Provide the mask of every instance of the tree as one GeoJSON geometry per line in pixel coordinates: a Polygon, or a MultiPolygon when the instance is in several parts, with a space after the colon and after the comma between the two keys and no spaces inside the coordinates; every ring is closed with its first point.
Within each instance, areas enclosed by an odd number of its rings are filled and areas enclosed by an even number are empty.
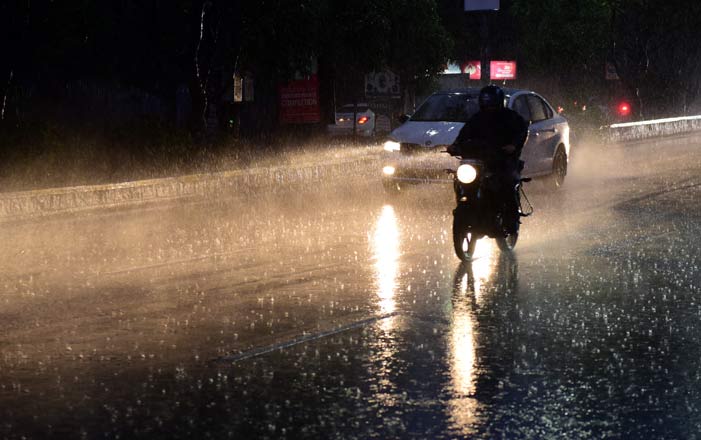
{"type": "Polygon", "coordinates": [[[612,27],[613,31],[612,46],[613,58],[618,72],[625,84],[638,99],[639,111],[645,116],[674,115],[687,112],[691,103],[698,97],[701,74],[701,48],[697,43],[701,38],[701,3],[681,0],[668,0],[664,2],[645,0],[617,0],[612,5],[612,27]]]}
{"type": "Polygon", "coordinates": [[[682,0],[670,0],[663,2],[650,0],[546,0],[536,2],[513,0],[511,12],[518,24],[520,59],[523,68],[555,78],[565,78],[565,87],[574,90],[602,87],[605,61],[613,62],[624,86],[638,101],[636,107],[640,117],[686,113],[691,103],[697,98],[701,79],[701,49],[696,42],[701,38],[701,3],[682,0]]]}
{"type": "MultiPolygon", "coordinates": [[[[323,68],[324,76],[348,84],[349,89],[362,89],[365,74],[374,70],[389,68],[397,70],[411,87],[424,83],[439,71],[444,63],[449,42],[436,13],[436,0],[359,0],[353,3],[323,0],[122,0],[116,2],[27,0],[3,2],[0,6],[2,40],[5,65],[0,66],[0,103],[4,102],[13,83],[37,90],[34,96],[46,97],[45,102],[56,101],[71,82],[99,83],[109,87],[131,86],[161,98],[174,112],[176,91],[181,84],[188,84],[193,104],[193,132],[202,132],[227,88],[231,87],[234,72],[251,72],[256,84],[255,102],[249,105],[255,114],[256,130],[269,130],[276,124],[277,86],[299,73],[308,73],[316,60],[323,68]]],[[[36,109],[45,113],[45,106],[35,105],[36,109]]],[[[39,120],[51,120],[44,114],[39,120]]]]}
{"type": "Polygon", "coordinates": [[[388,2],[392,7],[390,13],[390,36],[388,54],[388,65],[393,67],[404,81],[404,90],[408,89],[410,96],[418,90],[424,89],[438,74],[444,70],[451,53],[453,43],[441,20],[436,2],[432,0],[395,0],[388,2]]]}
{"type": "Polygon", "coordinates": [[[565,87],[572,89],[582,88],[587,89],[603,80],[605,63],[610,43],[610,8],[606,0],[544,0],[536,2],[525,0],[513,0],[510,12],[517,24],[518,34],[519,60],[523,69],[544,77],[561,78],[565,81],[565,87]]]}

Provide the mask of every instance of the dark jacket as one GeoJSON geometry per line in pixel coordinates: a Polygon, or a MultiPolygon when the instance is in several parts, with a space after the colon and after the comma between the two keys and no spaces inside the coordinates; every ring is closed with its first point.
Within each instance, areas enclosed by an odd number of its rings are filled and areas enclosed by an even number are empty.
{"type": "Polygon", "coordinates": [[[518,161],[525,142],[527,138],[528,124],[519,114],[509,108],[504,108],[492,113],[480,111],[471,117],[465,124],[453,145],[449,150],[452,154],[468,158],[476,159],[485,161],[488,167],[495,169],[509,168],[518,161]],[[500,149],[509,144],[515,145],[516,149],[514,153],[509,154],[500,149]]]}

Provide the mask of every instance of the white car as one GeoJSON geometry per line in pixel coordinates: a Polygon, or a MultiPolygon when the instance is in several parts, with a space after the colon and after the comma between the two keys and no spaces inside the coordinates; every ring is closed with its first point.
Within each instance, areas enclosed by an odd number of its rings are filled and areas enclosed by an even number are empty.
{"type": "MultiPolygon", "coordinates": [[[[449,183],[453,179],[444,170],[454,167],[457,159],[442,152],[453,143],[467,120],[479,110],[478,99],[480,89],[468,89],[459,91],[439,92],[430,96],[404,124],[392,131],[384,145],[383,170],[383,184],[390,193],[400,190],[408,184],[428,182],[449,183]]],[[[524,146],[521,157],[525,164],[522,177],[547,177],[550,184],[556,188],[563,185],[570,155],[569,126],[567,120],[556,112],[544,98],[536,93],[528,90],[504,89],[506,106],[520,114],[529,124],[528,138],[524,146]]]]}
{"type": "Polygon", "coordinates": [[[353,135],[354,125],[354,116],[355,118],[355,129],[358,136],[371,137],[375,135],[376,129],[376,114],[369,108],[368,104],[360,103],[357,108],[352,104],[345,105],[336,111],[335,116],[335,124],[329,124],[327,127],[327,133],[332,136],[344,136],[353,135]]]}

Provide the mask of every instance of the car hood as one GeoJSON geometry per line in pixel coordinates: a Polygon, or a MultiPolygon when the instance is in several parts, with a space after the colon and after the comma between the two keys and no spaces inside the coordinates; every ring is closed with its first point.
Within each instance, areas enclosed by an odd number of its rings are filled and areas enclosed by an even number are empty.
{"type": "Polygon", "coordinates": [[[390,137],[401,143],[407,143],[418,144],[427,147],[433,147],[439,145],[449,145],[453,143],[464,125],[464,123],[460,122],[426,121],[410,121],[405,123],[391,132],[390,137]]]}

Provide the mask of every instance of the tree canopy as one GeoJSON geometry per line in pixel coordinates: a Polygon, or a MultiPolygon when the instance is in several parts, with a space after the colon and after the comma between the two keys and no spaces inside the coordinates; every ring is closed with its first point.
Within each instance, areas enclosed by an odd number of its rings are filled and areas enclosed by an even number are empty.
{"type": "MultiPolygon", "coordinates": [[[[273,105],[277,83],[309,70],[316,60],[326,77],[352,88],[361,89],[363,76],[372,70],[391,69],[400,75],[405,86],[419,88],[429,83],[442,69],[447,60],[479,56],[478,18],[462,11],[462,0],[359,0],[355,2],[324,0],[126,0],[111,2],[31,0],[0,2],[0,37],[4,58],[0,70],[0,100],[5,104],[9,89],[18,84],[32,84],[37,94],[51,95],[70,81],[82,80],[131,85],[172,103],[178,85],[188,84],[197,124],[203,122],[205,108],[230,85],[235,70],[250,72],[256,79],[258,105],[273,105]]],[[[605,62],[614,63],[624,85],[639,101],[638,109],[648,115],[685,112],[698,95],[701,71],[701,3],[682,0],[655,1],[651,0],[502,0],[502,12],[490,15],[492,55],[518,59],[520,76],[539,74],[547,78],[566,78],[572,87],[602,82],[605,62]]]]}
{"type": "Polygon", "coordinates": [[[522,65],[531,71],[549,72],[554,78],[568,78],[571,87],[585,87],[593,83],[602,84],[605,62],[613,63],[628,94],[636,98],[636,108],[641,117],[687,113],[690,104],[698,97],[701,62],[701,49],[697,43],[701,37],[701,3],[682,0],[657,1],[650,0],[544,0],[537,2],[525,0],[513,0],[511,13],[518,24],[518,44],[522,65]]]}
{"type": "Polygon", "coordinates": [[[0,74],[0,83],[12,73],[15,83],[41,84],[48,89],[73,80],[98,80],[132,85],[170,100],[178,84],[189,84],[195,107],[206,105],[207,95],[220,93],[215,85],[225,85],[236,69],[252,72],[261,86],[268,84],[266,94],[275,91],[270,84],[290,78],[297,72],[307,71],[315,60],[328,63],[336,78],[344,80],[356,79],[373,70],[388,68],[403,72],[412,83],[427,80],[441,70],[448,56],[450,40],[441,23],[434,0],[359,0],[355,2],[340,2],[328,0],[301,0],[293,2],[278,0],[123,0],[117,2],[56,2],[48,0],[34,0],[30,2],[4,2],[2,7],[4,41],[20,41],[19,45],[8,45],[7,66],[0,74]]]}
{"type": "Polygon", "coordinates": [[[643,114],[651,115],[687,112],[690,104],[695,101],[698,96],[701,77],[701,47],[698,43],[701,39],[701,3],[681,0],[668,0],[664,2],[645,0],[611,0],[612,19],[612,56],[618,71],[625,83],[638,98],[643,114]]]}

